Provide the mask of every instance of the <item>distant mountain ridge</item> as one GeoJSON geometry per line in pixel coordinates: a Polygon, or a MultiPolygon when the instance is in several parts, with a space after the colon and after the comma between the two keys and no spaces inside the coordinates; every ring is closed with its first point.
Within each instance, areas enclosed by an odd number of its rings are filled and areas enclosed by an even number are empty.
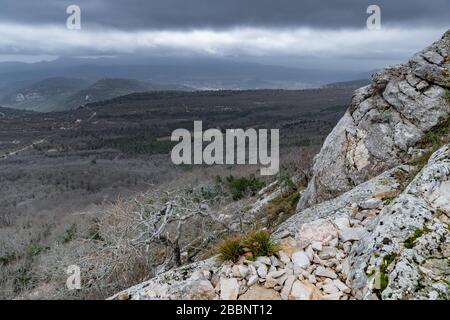
{"type": "Polygon", "coordinates": [[[192,87],[196,89],[273,89],[277,88],[292,89],[298,89],[318,87],[327,83],[354,80],[362,78],[361,73],[342,70],[341,71],[331,70],[298,68],[247,62],[238,62],[231,59],[204,57],[197,58],[189,57],[150,57],[130,55],[126,56],[95,58],[77,58],[63,57],[53,61],[28,64],[15,62],[9,63],[0,63],[0,87],[8,83],[26,80],[37,81],[46,78],[67,76],[95,81],[104,78],[127,78],[142,81],[161,84],[174,84],[192,87]]]}
{"type": "Polygon", "coordinates": [[[359,88],[370,84],[370,82],[369,78],[365,79],[361,79],[355,80],[350,81],[338,82],[327,84],[322,87],[327,88],[359,88]]]}
{"type": "Polygon", "coordinates": [[[39,111],[39,112],[64,111],[75,109],[86,104],[106,100],[133,93],[150,91],[167,90],[177,90],[182,91],[191,90],[188,87],[175,85],[165,85],[153,84],[133,79],[111,78],[102,79],[92,83],[92,81],[70,78],[57,77],[45,79],[20,88],[7,95],[1,100],[1,104],[7,107],[15,109],[39,111]]]}
{"type": "Polygon", "coordinates": [[[50,111],[56,105],[61,103],[71,95],[89,85],[89,81],[80,79],[59,77],[55,77],[42,80],[14,91],[3,98],[1,104],[7,107],[18,109],[40,111],[50,111]]]}

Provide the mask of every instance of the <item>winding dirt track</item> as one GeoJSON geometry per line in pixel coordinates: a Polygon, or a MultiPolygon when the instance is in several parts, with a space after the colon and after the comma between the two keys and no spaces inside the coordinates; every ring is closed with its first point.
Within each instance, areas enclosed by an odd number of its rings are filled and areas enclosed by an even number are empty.
{"type": "MultiPolygon", "coordinates": [[[[29,144],[24,146],[19,149],[12,151],[10,151],[1,155],[0,156],[0,160],[4,160],[30,149],[36,146],[45,142],[50,138],[58,134],[59,133],[55,133],[45,137],[38,140],[36,140],[29,144]]],[[[75,123],[74,125],[67,128],[65,129],[68,130],[72,130],[80,128],[83,124],[90,122],[97,114],[96,112],[92,112],[90,116],[89,116],[87,120],[75,123]]],[[[6,115],[2,113],[0,113],[0,117],[2,118],[6,117],[6,115]]]]}

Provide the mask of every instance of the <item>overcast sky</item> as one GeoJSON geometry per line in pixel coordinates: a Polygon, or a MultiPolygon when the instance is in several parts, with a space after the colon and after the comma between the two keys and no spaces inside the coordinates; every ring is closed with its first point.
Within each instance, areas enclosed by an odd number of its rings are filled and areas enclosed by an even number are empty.
{"type": "Polygon", "coordinates": [[[377,1],[355,0],[156,0],[70,0],[0,0],[0,61],[11,60],[38,60],[43,58],[72,55],[85,56],[129,54],[168,55],[204,55],[297,66],[319,64],[325,67],[367,69],[403,60],[424,46],[438,39],[442,33],[450,27],[450,0],[385,0],[377,1]],[[371,31],[366,28],[367,8],[371,3],[381,6],[382,30],[371,31]],[[66,7],[75,3],[81,7],[81,30],[67,30],[66,25],[66,7]]]}

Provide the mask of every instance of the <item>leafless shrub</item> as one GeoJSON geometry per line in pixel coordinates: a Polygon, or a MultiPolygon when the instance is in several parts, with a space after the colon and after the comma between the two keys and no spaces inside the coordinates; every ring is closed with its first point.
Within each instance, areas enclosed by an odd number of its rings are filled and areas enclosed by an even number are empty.
{"type": "Polygon", "coordinates": [[[229,225],[218,218],[217,207],[224,199],[223,195],[219,193],[215,194],[208,193],[208,199],[205,198],[204,190],[194,189],[168,191],[156,191],[138,197],[131,201],[119,201],[108,209],[94,226],[96,233],[92,238],[83,240],[95,244],[95,249],[87,255],[81,258],[77,262],[83,270],[87,270],[88,285],[92,290],[102,293],[111,293],[118,289],[137,283],[158,273],[191,261],[211,243],[216,241],[229,231],[229,225]]]}

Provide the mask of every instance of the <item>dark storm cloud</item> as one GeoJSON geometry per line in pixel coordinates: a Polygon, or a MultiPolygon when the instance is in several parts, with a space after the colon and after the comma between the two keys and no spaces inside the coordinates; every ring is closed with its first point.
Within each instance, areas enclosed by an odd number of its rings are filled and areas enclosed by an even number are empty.
{"type": "Polygon", "coordinates": [[[450,0],[292,0],[125,0],[38,0],[1,0],[0,21],[31,24],[55,24],[64,23],[66,18],[65,9],[69,4],[78,4],[82,9],[83,24],[93,24],[125,30],[142,29],[226,28],[237,26],[275,27],[304,26],[327,28],[364,27],[367,15],[365,11],[369,4],[378,4],[382,9],[382,18],[384,24],[408,25],[445,26],[449,24],[450,18],[450,0]]]}
{"type": "Polygon", "coordinates": [[[132,54],[155,55],[190,55],[222,57],[297,66],[314,64],[331,68],[371,68],[404,60],[411,54],[438,39],[449,26],[450,16],[450,0],[252,0],[47,0],[0,0],[0,60],[28,60],[43,56],[94,56],[132,54]],[[82,30],[69,30],[66,26],[66,9],[71,3],[81,6],[82,30]],[[372,4],[381,6],[382,28],[374,32],[366,29],[367,7],[372,4]]]}

